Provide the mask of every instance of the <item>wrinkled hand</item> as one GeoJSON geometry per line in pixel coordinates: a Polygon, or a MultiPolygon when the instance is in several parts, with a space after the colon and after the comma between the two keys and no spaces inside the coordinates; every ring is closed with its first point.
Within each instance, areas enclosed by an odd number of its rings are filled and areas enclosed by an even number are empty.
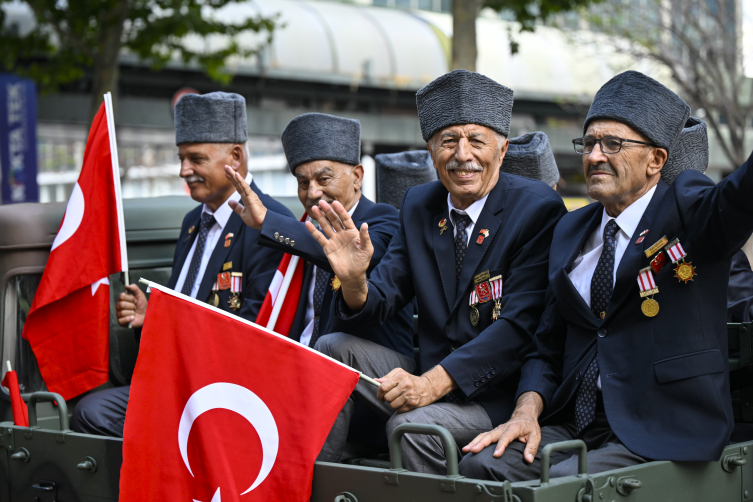
{"type": "Polygon", "coordinates": [[[240,194],[243,204],[230,200],[228,203],[232,210],[237,213],[248,226],[257,230],[261,230],[267,212],[267,208],[263,204],[257,195],[246,182],[242,176],[230,166],[226,165],[224,166],[226,176],[232,183],[238,193],[240,194]]]}
{"type": "Polygon", "coordinates": [[[144,318],[147,307],[147,299],[145,295],[136,284],[125,285],[126,291],[120,294],[116,306],[116,312],[119,325],[126,326],[130,323],[132,328],[140,328],[143,326],[144,318]]]}
{"type": "Polygon", "coordinates": [[[331,205],[321,200],[318,207],[312,207],[311,212],[319,224],[321,230],[317,230],[311,222],[306,222],[306,228],[322,247],[333,270],[341,282],[343,297],[350,308],[357,311],[365,305],[368,293],[368,288],[366,275],[374,249],[369,236],[367,223],[363,223],[359,230],[340,202],[334,201],[331,205]]]}
{"type": "Polygon", "coordinates": [[[463,448],[463,452],[469,452],[478,453],[491,444],[497,443],[493,456],[498,458],[503,454],[507,446],[514,440],[518,440],[526,444],[523,457],[529,463],[533,463],[541,438],[541,434],[538,417],[543,409],[543,401],[537,393],[533,392],[524,393],[519,399],[516,408],[509,421],[486,433],[481,434],[463,448]]]}
{"type": "Polygon", "coordinates": [[[375,380],[381,383],[377,394],[377,398],[388,403],[392,408],[401,413],[433,403],[436,399],[434,395],[431,383],[425,376],[415,376],[400,368],[396,368],[383,377],[375,380]]]}

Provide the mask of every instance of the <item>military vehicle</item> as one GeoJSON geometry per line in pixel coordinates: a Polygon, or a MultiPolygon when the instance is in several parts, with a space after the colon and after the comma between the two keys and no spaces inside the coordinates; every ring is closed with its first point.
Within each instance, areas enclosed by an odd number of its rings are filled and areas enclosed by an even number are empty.
{"type": "MultiPolygon", "coordinates": [[[[646,501],[753,501],[753,441],[728,445],[719,462],[656,462],[588,476],[584,444],[577,440],[551,445],[543,450],[541,479],[517,483],[479,481],[458,476],[457,447],[449,433],[440,427],[405,423],[390,438],[390,460],[362,459],[345,464],[319,463],[315,465],[311,500],[317,502],[425,501],[522,502],[571,501],[575,502],[646,501]],[[400,438],[405,433],[434,434],[444,442],[448,459],[446,476],[412,473],[401,468],[400,438]],[[549,477],[549,455],[554,451],[572,449],[580,455],[580,475],[558,478],[549,477]]],[[[79,398],[66,402],[58,395],[47,392],[28,344],[21,336],[23,325],[65,210],[65,204],[20,204],[0,207],[0,363],[9,360],[18,373],[22,394],[29,407],[30,428],[13,425],[9,395],[0,391],[0,501],[117,501],[123,440],[71,432],[68,419],[79,398]]],[[[183,217],[196,203],[187,197],[162,197],[124,201],[126,235],[132,283],[143,277],[164,284],[170,275],[173,253],[183,217]]],[[[729,325],[732,386],[740,395],[733,400],[737,420],[743,424],[753,422],[753,326],[749,323],[729,325]]],[[[121,276],[111,276],[110,381],[106,386],[126,385],[131,379],[138,348],[132,332],[116,325],[114,299],[124,289],[121,276]]],[[[297,199],[291,198],[282,201],[300,216],[302,211],[297,199]]]]}

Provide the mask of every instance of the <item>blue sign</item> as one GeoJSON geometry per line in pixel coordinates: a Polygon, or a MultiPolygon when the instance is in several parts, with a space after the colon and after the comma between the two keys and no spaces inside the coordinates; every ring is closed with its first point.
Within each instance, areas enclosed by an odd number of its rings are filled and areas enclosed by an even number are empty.
{"type": "Polygon", "coordinates": [[[34,83],[30,80],[5,74],[0,76],[0,165],[1,169],[0,194],[2,203],[37,202],[38,198],[37,172],[36,91],[34,83]]]}

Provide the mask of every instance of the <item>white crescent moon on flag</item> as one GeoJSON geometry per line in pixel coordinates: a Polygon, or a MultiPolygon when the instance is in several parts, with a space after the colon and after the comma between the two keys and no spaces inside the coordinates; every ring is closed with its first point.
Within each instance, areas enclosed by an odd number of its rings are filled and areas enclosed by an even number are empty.
{"type": "Polygon", "coordinates": [[[85,207],[85,200],[81,189],[78,183],[75,183],[74,187],[67,205],[63,222],[54,240],[51,251],[55,249],[69,239],[77,230],[83,218],[85,207]]]}
{"type": "Polygon", "coordinates": [[[218,382],[204,387],[195,392],[188,400],[181,416],[178,433],[179,450],[185,465],[193,477],[193,473],[189,462],[187,449],[188,439],[193,423],[201,414],[214,409],[224,409],[232,411],[241,415],[254,427],[261,441],[263,457],[260,471],[256,479],[250,487],[239,495],[244,495],[259,486],[270,472],[275,462],[279,445],[279,439],[278,430],[273,415],[264,402],[255,394],[247,388],[231,383],[218,382]]]}

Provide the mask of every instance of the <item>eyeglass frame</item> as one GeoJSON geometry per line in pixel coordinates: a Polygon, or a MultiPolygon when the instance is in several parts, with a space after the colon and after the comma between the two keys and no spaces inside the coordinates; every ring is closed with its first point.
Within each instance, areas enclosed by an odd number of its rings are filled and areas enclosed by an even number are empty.
{"type": "MultiPolygon", "coordinates": [[[[622,142],[628,142],[635,143],[647,146],[658,147],[656,144],[650,143],[640,141],[617,137],[611,136],[606,136],[598,139],[594,138],[589,138],[595,142],[592,148],[589,152],[577,152],[576,144],[575,142],[580,140],[583,141],[586,137],[577,138],[572,140],[573,148],[574,146],[575,153],[582,155],[587,155],[593,152],[593,148],[595,147],[598,142],[601,152],[605,154],[615,154],[620,152],[622,148],[622,142]],[[614,152],[608,152],[604,151],[603,146],[601,142],[606,139],[616,139],[620,140],[620,146],[618,150],[614,152]]],[[[584,145],[583,145],[585,150],[585,143],[584,145]]]]}

